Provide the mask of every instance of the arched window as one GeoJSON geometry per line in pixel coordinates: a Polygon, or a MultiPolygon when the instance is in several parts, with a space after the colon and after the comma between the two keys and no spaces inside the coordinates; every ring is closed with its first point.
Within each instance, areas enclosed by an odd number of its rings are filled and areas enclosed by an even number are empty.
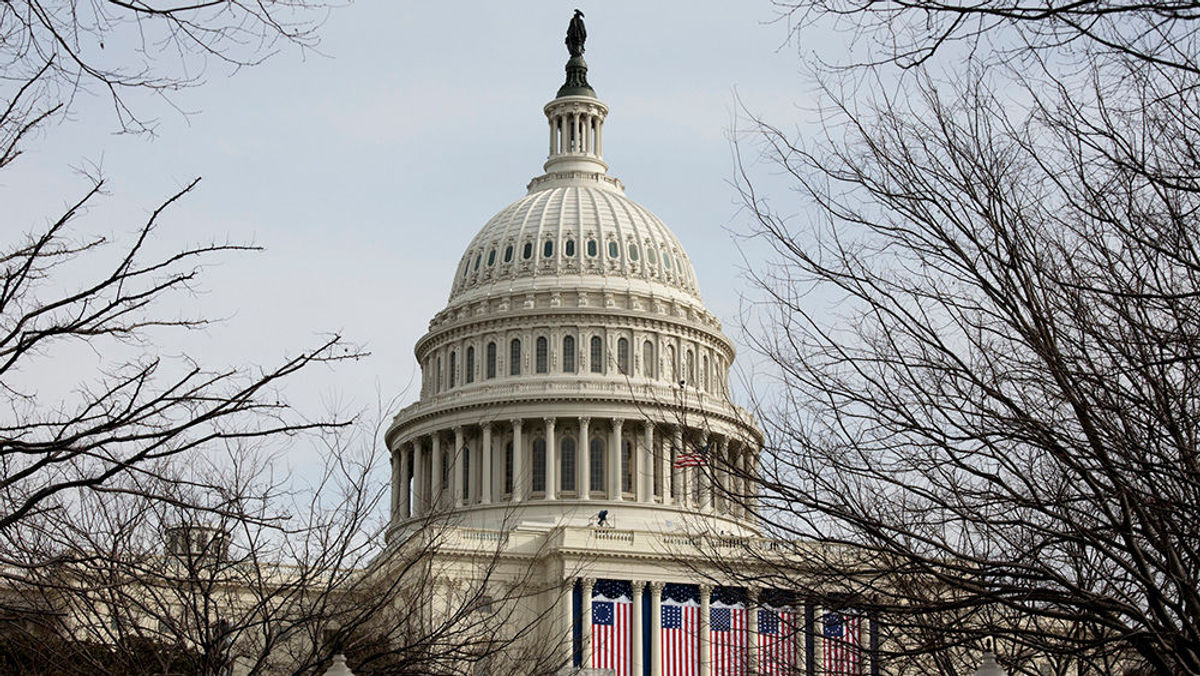
{"type": "Polygon", "coordinates": [[[576,369],[575,337],[569,335],[563,337],[562,346],[563,372],[568,373],[574,373],[576,369]]]}
{"type": "Polygon", "coordinates": [[[482,253],[476,255],[477,256],[474,263],[473,270],[478,272],[481,263],[482,257],[482,253]]]}
{"type": "Polygon", "coordinates": [[[532,491],[537,492],[544,492],[546,489],[546,443],[544,439],[538,438],[533,442],[532,457],[532,491]]]}
{"type": "Polygon", "coordinates": [[[543,245],[543,257],[548,258],[552,257],[553,253],[553,244],[554,244],[552,240],[546,240],[543,245]]]}
{"type": "Polygon", "coordinates": [[[436,362],[436,391],[439,392],[443,389],[443,381],[442,360],[440,356],[438,356],[436,362]]]}
{"type": "Polygon", "coordinates": [[[575,253],[575,241],[572,239],[567,239],[564,245],[564,252],[567,257],[574,257],[575,253]]]}
{"type": "Polygon", "coordinates": [[[536,339],[535,348],[535,364],[537,373],[548,373],[548,339],[543,336],[536,339]]]}
{"type": "Polygon", "coordinates": [[[513,468],[514,456],[513,444],[511,441],[506,444],[504,460],[505,464],[504,475],[504,492],[511,494],[513,491],[513,468]]]}
{"type": "Polygon", "coordinates": [[[576,472],[576,444],[574,439],[570,437],[563,437],[560,442],[560,456],[561,460],[560,483],[560,489],[563,491],[572,491],[576,490],[575,476],[576,472]]]}
{"type": "Polygon", "coordinates": [[[639,255],[638,246],[635,244],[629,244],[629,257],[631,261],[639,261],[639,255]]]}
{"type": "Polygon", "coordinates": [[[596,240],[588,240],[586,247],[587,255],[590,257],[595,257],[598,252],[598,246],[596,240]]]}
{"type": "Polygon", "coordinates": [[[521,343],[520,339],[512,339],[510,346],[510,367],[509,371],[511,376],[516,376],[521,374],[521,343]]]}
{"type": "Polygon", "coordinates": [[[523,249],[523,258],[527,260],[533,257],[533,242],[525,242],[523,249]]]}
{"type": "Polygon", "coordinates": [[[604,373],[604,356],[603,341],[601,337],[597,336],[593,336],[590,341],[590,371],[594,373],[604,373]]]}
{"type": "Polygon", "coordinates": [[[642,368],[642,372],[645,377],[650,378],[655,378],[656,366],[654,356],[654,346],[652,342],[648,340],[643,343],[642,368]]]}
{"type": "Polygon", "coordinates": [[[487,261],[487,265],[490,267],[494,265],[496,256],[496,249],[491,249],[488,254],[487,261]]]}
{"type": "Polygon", "coordinates": [[[513,245],[508,245],[505,249],[504,258],[504,262],[507,263],[511,262],[513,258],[513,245]]]}
{"type": "Polygon", "coordinates": [[[496,377],[497,348],[495,342],[488,342],[486,349],[486,378],[491,379],[496,377]]]}
{"type": "Polygon", "coordinates": [[[633,446],[631,441],[627,440],[623,442],[621,463],[622,471],[621,478],[622,492],[627,493],[632,492],[633,476],[633,446]]]}
{"type": "Polygon", "coordinates": [[[690,386],[694,386],[696,379],[694,357],[692,350],[686,350],[686,363],[687,385],[690,386]]]}
{"type": "Polygon", "coordinates": [[[670,269],[670,258],[667,252],[664,251],[662,254],[662,258],[663,264],[666,269],[670,269]]]}
{"type": "Polygon", "coordinates": [[[589,448],[590,482],[589,491],[603,491],[605,484],[604,476],[605,466],[605,445],[604,440],[598,437],[591,440],[589,448]]]}
{"type": "Polygon", "coordinates": [[[456,375],[457,377],[456,369],[457,363],[456,356],[456,351],[451,351],[449,354],[449,387],[453,389],[456,385],[456,375]]]}
{"type": "Polygon", "coordinates": [[[627,339],[623,337],[618,339],[617,348],[617,364],[619,372],[624,375],[629,375],[629,343],[627,339]]]}
{"type": "Polygon", "coordinates": [[[468,346],[466,353],[466,358],[464,378],[464,382],[468,384],[474,382],[475,376],[475,351],[473,346],[468,346]]]}
{"type": "Polygon", "coordinates": [[[609,241],[608,246],[608,258],[619,258],[619,246],[617,242],[613,241],[609,241]]]}

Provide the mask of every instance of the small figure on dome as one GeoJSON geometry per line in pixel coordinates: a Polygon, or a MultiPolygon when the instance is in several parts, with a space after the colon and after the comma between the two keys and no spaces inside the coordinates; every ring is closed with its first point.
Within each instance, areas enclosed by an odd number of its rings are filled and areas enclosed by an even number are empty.
{"type": "Polygon", "coordinates": [[[579,9],[575,9],[573,18],[570,21],[565,41],[568,48],[569,54],[573,57],[578,57],[582,56],[585,50],[584,44],[587,37],[586,29],[583,21],[584,15],[579,9]]]}

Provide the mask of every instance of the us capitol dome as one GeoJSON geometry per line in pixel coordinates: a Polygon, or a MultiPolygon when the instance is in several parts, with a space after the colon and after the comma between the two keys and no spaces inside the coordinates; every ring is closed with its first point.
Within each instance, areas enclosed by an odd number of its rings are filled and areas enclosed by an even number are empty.
{"type": "MultiPolygon", "coordinates": [[[[419,400],[399,411],[384,436],[392,461],[392,492],[388,544],[398,570],[411,543],[437,541],[426,575],[444,597],[429,612],[446,612],[471,584],[504,585],[494,596],[512,607],[493,631],[519,630],[561,650],[558,664],[610,669],[616,674],[668,674],[684,653],[662,642],[663,623],[691,603],[704,618],[723,593],[710,583],[722,575],[712,551],[741,552],[760,535],[753,517],[753,481],[762,436],[751,416],[730,401],[728,379],[736,350],[702,300],[693,264],[676,235],[647,208],[629,198],[603,159],[607,108],[588,83],[580,12],[568,33],[566,81],[545,108],[548,153],[541,173],[528,182],[525,195],[499,211],[472,237],[452,274],[450,296],[414,349],[422,374],[419,400]],[[615,623],[600,646],[592,643],[598,626],[615,623]],[[594,603],[607,614],[593,618],[594,603]]],[[[708,655],[708,620],[696,620],[689,654],[708,655]]],[[[755,602],[755,589],[726,593],[732,608],[755,602]]],[[[747,632],[755,633],[758,614],[749,613],[747,632]]],[[[748,660],[760,648],[751,641],[748,660]]]]}
{"type": "Polygon", "coordinates": [[[392,527],[397,533],[434,512],[454,512],[459,525],[486,528],[530,520],[578,527],[594,523],[605,509],[605,524],[620,528],[665,530],[701,516],[712,532],[750,534],[756,528],[741,508],[723,496],[745,494],[744,479],[752,469],[761,436],[748,413],[729,402],[728,374],[736,352],[716,317],[703,306],[693,264],[674,233],[647,208],[630,199],[603,159],[606,107],[588,84],[581,57],[569,63],[567,81],[545,108],[549,148],[543,174],[528,182],[525,195],[501,210],[471,239],[455,271],[447,306],[433,318],[414,350],[422,373],[419,401],[400,411],[385,435],[395,469],[392,527]]]}

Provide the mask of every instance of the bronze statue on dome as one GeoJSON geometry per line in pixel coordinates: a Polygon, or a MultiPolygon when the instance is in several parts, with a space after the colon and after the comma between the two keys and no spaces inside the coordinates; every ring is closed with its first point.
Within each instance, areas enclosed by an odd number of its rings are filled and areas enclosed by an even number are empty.
{"type": "Polygon", "coordinates": [[[570,56],[575,57],[581,57],[585,50],[584,45],[587,35],[583,19],[584,15],[582,11],[576,9],[568,27],[565,43],[567,45],[570,56]]]}

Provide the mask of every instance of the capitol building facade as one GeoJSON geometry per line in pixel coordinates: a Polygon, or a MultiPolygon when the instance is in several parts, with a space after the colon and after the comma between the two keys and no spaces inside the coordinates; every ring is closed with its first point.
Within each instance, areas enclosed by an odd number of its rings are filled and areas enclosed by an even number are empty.
{"type": "Polygon", "coordinates": [[[587,81],[581,38],[571,46],[566,82],[544,108],[549,146],[543,173],[529,181],[525,196],[499,211],[470,241],[455,271],[449,301],[414,348],[422,372],[420,400],[400,411],[385,434],[392,461],[390,548],[398,551],[434,532],[438,543],[428,575],[444,586],[447,597],[483,578],[496,589],[484,598],[520,606],[504,625],[521,629],[530,650],[549,651],[558,667],[624,675],[778,673],[814,667],[821,657],[812,628],[814,608],[793,607],[771,590],[722,587],[723,570],[762,538],[753,516],[753,475],[762,436],[750,413],[731,403],[727,378],[736,353],[719,322],[703,305],[692,261],[670,229],[649,210],[630,199],[603,159],[607,110],[587,81]]]}

